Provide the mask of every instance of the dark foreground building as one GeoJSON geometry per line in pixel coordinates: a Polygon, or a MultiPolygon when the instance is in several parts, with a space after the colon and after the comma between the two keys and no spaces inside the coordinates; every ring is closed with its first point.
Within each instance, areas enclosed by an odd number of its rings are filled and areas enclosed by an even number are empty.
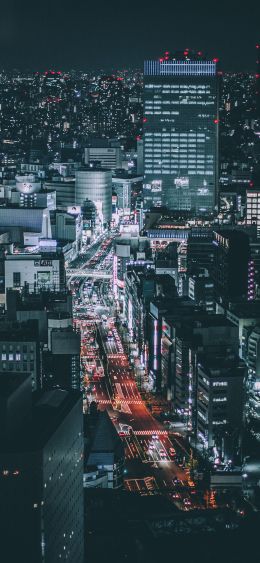
{"type": "Polygon", "coordinates": [[[0,483],[1,561],[11,563],[21,562],[28,563],[51,563],[62,561],[73,563],[83,563],[83,442],[82,419],[82,400],[79,392],[57,389],[32,395],[31,388],[31,379],[29,375],[11,372],[0,375],[0,483]]]}

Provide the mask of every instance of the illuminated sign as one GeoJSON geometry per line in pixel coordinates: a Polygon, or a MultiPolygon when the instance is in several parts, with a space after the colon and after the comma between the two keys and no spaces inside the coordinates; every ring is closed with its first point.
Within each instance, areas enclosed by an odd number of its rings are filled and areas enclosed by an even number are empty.
{"type": "Polygon", "coordinates": [[[48,271],[44,271],[42,272],[37,272],[37,281],[39,285],[44,285],[50,283],[51,279],[51,273],[48,271]]]}
{"type": "Polygon", "coordinates": [[[203,196],[208,195],[209,191],[208,188],[202,187],[204,188],[199,188],[198,191],[198,195],[199,195],[203,196]]]}
{"type": "Polygon", "coordinates": [[[154,192],[161,192],[162,190],[162,181],[160,180],[153,180],[151,186],[151,191],[154,192]]]}
{"type": "Polygon", "coordinates": [[[41,266],[45,267],[52,266],[52,260],[34,260],[34,266],[38,266],[43,267],[41,266]]]}
{"type": "Polygon", "coordinates": [[[67,207],[67,213],[73,215],[77,215],[81,213],[81,207],[79,206],[71,206],[67,207]]]}
{"type": "Polygon", "coordinates": [[[180,188],[189,188],[189,178],[187,177],[179,177],[174,180],[174,183],[177,189],[180,188]]]}

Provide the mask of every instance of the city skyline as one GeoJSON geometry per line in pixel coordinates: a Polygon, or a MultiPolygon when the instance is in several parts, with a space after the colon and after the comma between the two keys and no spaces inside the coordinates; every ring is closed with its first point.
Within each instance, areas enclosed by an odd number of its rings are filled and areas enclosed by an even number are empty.
{"type": "Polygon", "coordinates": [[[219,57],[224,70],[245,71],[253,71],[255,62],[254,47],[260,38],[257,23],[260,17],[260,7],[252,5],[248,11],[232,2],[227,5],[219,2],[216,10],[211,13],[204,2],[197,7],[189,1],[182,5],[175,6],[167,1],[160,10],[152,6],[145,0],[140,5],[134,0],[125,11],[117,0],[108,4],[102,1],[90,6],[81,1],[76,6],[66,1],[53,4],[48,0],[36,9],[32,0],[28,0],[21,6],[17,0],[13,0],[2,8],[0,31],[1,67],[40,70],[47,67],[76,68],[103,68],[135,66],[141,65],[144,58],[153,58],[160,55],[161,51],[168,49],[182,49],[187,47],[205,51],[209,57],[219,57]]]}
{"type": "Polygon", "coordinates": [[[1,560],[5,563],[104,563],[178,561],[185,563],[245,563],[257,549],[260,518],[260,32],[260,7],[219,3],[215,8],[202,3],[132,3],[55,0],[37,6],[30,0],[11,0],[0,13],[0,323],[0,490],[1,560]]]}

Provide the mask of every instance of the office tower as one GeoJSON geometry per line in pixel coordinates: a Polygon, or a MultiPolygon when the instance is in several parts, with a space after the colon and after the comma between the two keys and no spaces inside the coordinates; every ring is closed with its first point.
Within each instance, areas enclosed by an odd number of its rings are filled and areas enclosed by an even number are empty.
{"type": "Polygon", "coordinates": [[[156,289],[156,277],[154,269],[150,269],[145,264],[145,263],[134,266],[129,266],[124,277],[125,288],[124,293],[124,315],[126,320],[131,341],[135,343],[136,348],[138,351],[138,356],[143,364],[145,361],[145,355],[147,336],[147,322],[150,300],[153,299],[156,289]]]}
{"type": "Polygon", "coordinates": [[[48,318],[48,350],[43,350],[43,384],[45,388],[58,386],[64,389],[80,389],[80,347],[81,339],[80,334],[74,331],[72,325],[72,319],[69,313],[49,313],[48,318]]]}
{"type": "Polygon", "coordinates": [[[96,167],[84,167],[77,171],[76,172],[75,197],[76,204],[83,205],[87,199],[91,201],[95,204],[100,221],[104,226],[108,226],[111,219],[112,211],[112,174],[110,170],[96,167]]]}
{"type": "Polygon", "coordinates": [[[88,145],[85,149],[85,164],[88,165],[92,162],[97,162],[104,168],[112,170],[120,169],[122,165],[122,151],[119,143],[120,142],[106,139],[94,139],[89,141],[88,145]]]}
{"type": "Polygon", "coordinates": [[[190,273],[196,272],[198,267],[207,269],[210,275],[213,267],[214,257],[214,247],[212,243],[213,237],[212,232],[205,231],[204,234],[202,230],[201,236],[195,234],[189,233],[187,241],[187,253],[186,260],[187,272],[190,273]]]}
{"type": "Polygon", "coordinates": [[[79,392],[57,389],[32,395],[29,375],[13,372],[0,375],[0,449],[1,465],[0,484],[1,504],[0,508],[1,532],[1,551],[2,559],[11,563],[22,561],[29,563],[52,563],[56,561],[67,561],[71,563],[83,563],[84,536],[83,531],[83,454],[82,399],[79,392]]]}
{"type": "Polygon", "coordinates": [[[0,372],[18,372],[30,374],[31,378],[31,385],[33,390],[40,390],[42,385],[40,351],[40,343],[38,323],[37,320],[29,320],[25,322],[9,321],[5,319],[0,322],[0,372]]]}
{"type": "Polygon", "coordinates": [[[217,174],[218,162],[218,102],[217,59],[209,60],[198,54],[186,50],[171,54],[167,51],[161,59],[145,61],[144,66],[144,209],[148,210],[154,206],[164,206],[174,210],[187,209],[199,214],[213,213],[216,203],[217,174]]]}
{"type": "Polygon", "coordinates": [[[51,193],[54,191],[56,192],[56,203],[57,207],[62,207],[62,208],[75,205],[75,180],[69,179],[69,181],[63,178],[59,178],[59,180],[55,181],[53,180],[49,182],[44,182],[44,187],[47,191],[51,193]]]}
{"type": "Polygon", "coordinates": [[[143,139],[139,138],[137,138],[137,174],[143,175],[144,165],[144,159],[143,155],[144,147],[143,139]]]}
{"type": "Polygon", "coordinates": [[[197,418],[197,438],[208,452],[211,455],[215,458],[222,458],[226,461],[230,460],[233,462],[240,461],[239,456],[239,452],[241,445],[241,438],[243,422],[243,408],[244,380],[246,373],[246,367],[243,361],[236,358],[228,359],[226,355],[218,357],[217,355],[210,354],[199,357],[198,362],[197,418]]]}
{"type": "Polygon", "coordinates": [[[248,367],[248,376],[250,380],[254,381],[258,390],[260,387],[260,327],[252,325],[249,329],[250,333],[248,337],[246,354],[248,367]]]}
{"type": "Polygon", "coordinates": [[[246,300],[250,297],[254,284],[254,280],[249,270],[250,266],[250,251],[249,238],[247,234],[241,231],[236,230],[228,231],[224,231],[214,232],[214,238],[213,242],[214,248],[214,264],[212,274],[215,286],[216,297],[217,301],[227,302],[232,301],[246,300]]]}
{"type": "Polygon", "coordinates": [[[100,134],[110,137],[116,137],[121,133],[125,133],[125,132],[129,118],[128,113],[128,92],[124,85],[121,77],[111,76],[102,76],[99,81],[97,90],[98,94],[97,104],[98,120],[98,130],[100,134]]]}
{"type": "Polygon", "coordinates": [[[193,300],[195,304],[199,306],[206,311],[213,313],[215,311],[214,294],[214,285],[213,281],[209,276],[209,274],[207,270],[203,268],[199,268],[191,274],[187,274],[188,290],[188,294],[189,298],[193,300]]]}
{"type": "MultiPolygon", "coordinates": [[[[148,324],[148,356],[149,374],[154,382],[154,386],[158,392],[162,392],[162,349],[161,344],[163,328],[165,325],[165,319],[167,315],[174,315],[174,318],[187,318],[191,321],[195,313],[195,308],[192,301],[184,297],[180,298],[176,297],[173,287],[169,286],[169,290],[170,296],[165,297],[161,295],[150,300],[150,306],[148,324]]],[[[165,378],[164,384],[166,384],[164,391],[167,391],[167,385],[168,383],[165,378]]],[[[171,397],[170,393],[168,393],[169,400],[171,397]]]]}
{"type": "Polygon", "coordinates": [[[112,181],[112,186],[117,195],[117,203],[118,209],[126,213],[130,213],[131,208],[132,196],[134,191],[137,187],[138,183],[142,181],[142,176],[131,175],[125,171],[120,170],[115,174],[113,174],[112,181]]]}
{"type": "Polygon", "coordinates": [[[169,323],[173,325],[172,331],[173,357],[175,364],[171,379],[174,390],[174,407],[179,414],[187,421],[189,428],[194,428],[197,406],[197,380],[198,354],[203,352],[215,357],[216,355],[226,357],[237,355],[239,342],[238,337],[238,329],[234,326],[221,315],[209,314],[205,314],[198,312],[190,319],[180,319],[174,323],[169,316],[169,323]]]}
{"type": "Polygon", "coordinates": [[[246,191],[246,221],[247,225],[256,225],[257,229],[257,235],[259,238],[260,234],[260,190],[255,189],[251,189],[246,191]]]}

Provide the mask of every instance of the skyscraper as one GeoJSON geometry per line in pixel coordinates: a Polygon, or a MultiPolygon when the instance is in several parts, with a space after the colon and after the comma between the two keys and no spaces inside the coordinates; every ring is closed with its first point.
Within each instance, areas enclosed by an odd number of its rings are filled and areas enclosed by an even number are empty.
{"type": "Polygon", "coordinates": [[[212,212],[216,203],[217,170],[218,162],[218,112],[217,59],[209,60],[202,56],[202,52],[194,53],[187,50],[173,54],[167,52],[158,60],[149,60],[144,62],[144,207],[146,211],[153,206],[165,206],[174,210],[186,209],[201,214],[212,212]]]}
{"type": "Polygon", "coordinates": [[[30,374],[13,372],[0,373],[0,454],[1,458],[0,483],[1,505],[0,509],[1,529],[1,552],[2,560],[12,563],[19,560],[31,563],[62,561],[82,563],[84,547],[83,516],[83,436],[82,399],[79,392],[58,389],[32,394],[30,374]]]}
{"type": "Polygon", "coordinates": [[[227,231],[221,230],[214,233],[214,238],[213,242],[214,248],[214,254],[213,277],[215,285],[216,300],[223,303],[228,302],[252,299],[254,288],[254,276],[250,268],[251,263],[250,258],[250,251],[249,238],[247,234],[238,230],[227,231]]]}

